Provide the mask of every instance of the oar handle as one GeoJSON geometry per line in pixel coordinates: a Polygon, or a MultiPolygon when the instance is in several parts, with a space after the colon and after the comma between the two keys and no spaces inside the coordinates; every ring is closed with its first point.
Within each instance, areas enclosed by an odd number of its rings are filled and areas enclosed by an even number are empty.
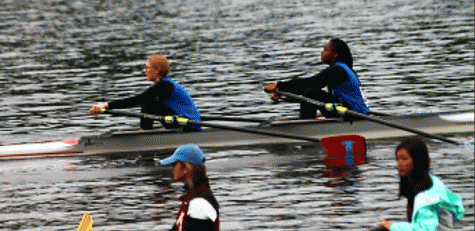
{"type": "Polygon", "coordinates": [[[275,92],[278,94],[303,102],[320,106],[325,107],[326,110],[331,111],[335,111],[343,115],[347,114],[378,123],[391,127],[397,128],[406,131],[417,134],[423,136],[439,140],[454,144],[460,145],[461,143],[442,137],[427,133],[414,129],[410,128],[394,123],[389,122],[375,117],[366,115],[349,109],[343,106],[332,103],[325,103],[312,99],[303,96],[281,91],[276,89],[275,92]]]}
{"type": "Polygon", "coordinates": [[[118,115],[125,116],[142,118],[156,120],[163,120],[166,118],[163,116],[153,115],[151,114],[141,113],[129,111],[118,110],[112,109],[108,109],[102,108],[100,112],[104,114],[118,115]]]}

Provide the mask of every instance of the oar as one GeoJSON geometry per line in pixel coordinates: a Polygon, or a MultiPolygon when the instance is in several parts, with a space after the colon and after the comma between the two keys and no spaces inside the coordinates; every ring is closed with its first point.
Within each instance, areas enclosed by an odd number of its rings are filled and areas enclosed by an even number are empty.
{"type": "Polygon", "coordinates": [[[202,120],[209,120],[224,121],[228,121],[247,122],[258,123],[262,124],[266,124],[271,123],[273,119],[272,118],[268,119],[264,119],[248,118],[235,117],[227,116],[222,116],[206,115],[202,115],[200,116],[202,120]]]}
{"type": "Polygon", "coordinates": [[[450,143],[459,145],[462,143],[445,138],[434,135],[427,133],[414,129],[406,127],[380,119],[350,110],[343,106],[337,106],[332,103],[325,103],[312,99],[299,95],[287,92],[280,91],[276,89],[275,91],[276,93],[298,101],[319,106],[324,107],[329,111],[333,111],[334,110],[343,115],[347,114],[378,123],[413,133],[431,138],[436,139],[450,143]]]}
{"type": "Polygon", "coordinates": [[[389,230],[383,227],[379,226],[377,227],[375,227],[369,230],[370,231],[389,231],[389,230]]]}
{"type": "Polygon", "coordinates": [[[280,137],[299,140],[303,140],[315,142],[320,142],[321,140],[317,138],[288,134],[281,133],[269,131],[265,131],[254,129],[247,128],[243,127],[236,127],[224,125],[202,122],[190,120],[184,117],[166,116],[161,116],[143,113],[134,112],[118,110],[110,109],[104,109],[100,111],[107,114],[137,117],[148,119],[163,121],[169,124],[173,124],[176,122],[180,125],[184,126],[189,125],[195,125],[199,126],[216,128],[228,130],[258,134],[272,136],[280,137]]]}
{"type": "Polygon", "coordinates": [[[77,231],[92,231],[92,227],[93,221],[92,217],[87,213],[84,213],[83,217],[82,218],[78,227],[77,231]]]}

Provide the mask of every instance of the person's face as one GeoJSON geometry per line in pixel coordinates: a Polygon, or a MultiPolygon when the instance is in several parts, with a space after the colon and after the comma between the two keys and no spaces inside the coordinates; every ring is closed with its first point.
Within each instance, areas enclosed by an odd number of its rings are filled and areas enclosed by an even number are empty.
{"type": "Polygon", "coordinates": [[[414,163],[412,158],[409,154],[406,149],[402,148],[403,149],[399,149],[396,153],[397,166],[398,166],[399,173],[401,177],[405,177],[409,175],[412,171],[414,167],[414,163]]]}
{"type": "Polygon", "coordinates": [[[174,162],[172,169],[174,180],[179,181],[184,181],[186,175],[188,170],[187,171],[186,166],[184,163],[180,162],[176,162],[175,164],[174,162]]]}
{"type": "Polygon", "coordinates": [[[321,58],[322,62],[331,65],[333,65],[334,62],[337,54],[332,51],[331,44],[329,41],[328,43],[326,43],[322,52],[321,53],[321,58]]]}
{"type": "Polygon", "coordinates": [[[147,80],[154,82],[156,82],[160,80],[160,78],[158,74],[158,71],[153,68],[152,67],[150,61],[147,61],[145,68],[143,71],[146,75],[147,76],[147,80]]]}

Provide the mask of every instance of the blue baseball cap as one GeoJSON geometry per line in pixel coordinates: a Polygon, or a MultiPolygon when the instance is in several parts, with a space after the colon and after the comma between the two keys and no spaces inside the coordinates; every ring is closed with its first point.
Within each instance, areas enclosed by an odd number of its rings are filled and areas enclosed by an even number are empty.
{"type": "Polygon", "coordinates": [[[173,164],[177,162],[183,162],[191,164],[200,166],[204,166],[205,158],[205,156],[203,152],[197,145],[191,144],[185,144],[176,149],[172,156],[168,157],[159,161],[163,165],[168,165],[173,164]]]}

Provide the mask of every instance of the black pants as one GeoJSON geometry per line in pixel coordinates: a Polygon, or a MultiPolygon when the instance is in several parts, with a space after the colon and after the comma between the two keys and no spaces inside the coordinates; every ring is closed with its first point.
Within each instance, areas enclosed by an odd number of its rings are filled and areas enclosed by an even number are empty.
{"type": "MultiPolygon", "coordinates": [[[[342,116],[341,114],[335,111],[329,111],[323,106],[318,106],[314,104],[302,103],[300,105],[300,119],[314,119],[317,114],[317,109],[325,118],[341,118],[342,116]]],[[[342,102],[338,99],[328,92],[321,89],[311,88],[307,88],[304,92],[304,96],[308,98],[313,99],[325,103],[336,103],[350,109],[350,106],[346,102],[342,102]]],[[[346,121],[354,121],[360,119],[354,116],[348,115],[343,115],[343,119],[346,121]]]]}
{"type": "MultiPolygon", "coordinates": [[[[303,119],[314,119],[316,116],[317,110],[321,112],[321,114],[327,118],[333,118],[338,117],[340,116],[336,113],[328,111],[323,107],[312,104],[306,103],[301,103],[300,106],[300,118],[303,119]]],[[[336,102],[331,94],[323,90],[319,89],[312,88],[308,88],[304,91],[303,96],[322,102],[327,103],[332,103],[336,102]]]]}
{"type": "MultiPolygon", "coordinates": [[[[324,117],[329,118],[340,118],[342,115],[337,112],[329,111],[323,106],[319,106],[312,104],[305,103],[301,103],[300,110],[300,119],[315,119],[316,115],[318,109],[324,117]]],[[[337,103],[348,108],[350,106],[345,103],[341,102],[337,99],[330,93],[320,89],[311,88],[307,88],[304,92],[304,96],[324,103],[337,103]]],[[[346,116],[345,114],[344,119],[348,121],[352,121],[357,119],[352,116],[346,116]]]]}
{"type": "MultiPolygon", "coordinates": [[[[152,114],[162,116],[170,116],[175,114],[175,112],[169,108],[169,107],[162,103],[155,103],[157,104],[147,105],[143,105],[141,108],[142,113],[152,114]]],[[[154,120],[141,118],[140,121],[140,127],[145,130],[153,129],[154,120]]],[[[178,128],[181,126],[177,124],[170,124],[163,122],[165,121],[160,121],[163,127],[168,128],[166,129],[178,128]]],[[[189,130],[188,126],[183,128],[184,132],[189,130]]]]}

